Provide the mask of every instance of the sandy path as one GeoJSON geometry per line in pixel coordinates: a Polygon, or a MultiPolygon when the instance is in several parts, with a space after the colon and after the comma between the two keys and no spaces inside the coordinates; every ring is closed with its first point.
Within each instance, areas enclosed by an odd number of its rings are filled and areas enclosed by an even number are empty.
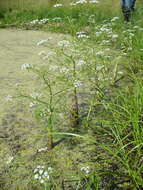
{"type": "Polygon", "coordinates": [[[38,41],[45,39],[52,38],[53,40],[53,44],[60,40],[65,38],[65,36],[61,34],[54,34],[38,31],[29,31],[0,29],[0,115],[10,103],[8,100],[7,102],[5,97],[9,95],[14,95],[15,91],[17,87],[16,86],[17,83],[25,83],[29,82],[32,78],[33,77],[29,74],[21,71],[21,65],[25,63],[34,63],[39,64],[41,61],[38,55],[40,51],[44,50],[44,46],[38,46],[36,45],[38,41]]]}

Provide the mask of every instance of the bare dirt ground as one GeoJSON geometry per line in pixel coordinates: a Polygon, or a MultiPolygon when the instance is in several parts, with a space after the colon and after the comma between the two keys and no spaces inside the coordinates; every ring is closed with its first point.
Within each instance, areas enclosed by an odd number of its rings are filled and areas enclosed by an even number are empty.
{"type": "MultiPolygon", "coordinates": [[[[41,64],[43,60],[42,60],[38,54],[42,51],[45,50],[46,53],[55,47],[58,42],[69,37],[62,34],[56,34],[39,31],[34,31],[10,29],[0,29],[0,171],[4,171],[7,165],[9,158],[15,158],[18,152],[25,149],[26,151],[22,157],[26,157],[26,163],[28,163],[27,158],[30,159],[30,155],[35,155],[35,151],[40,147],[43,146],[43,140],[37,140],[37,134],[42,134],[39,132],[43,129],[35,123],[33,116],[31,114],[30,107],[28,113],[25,106],[25,100],[22,99],[23,104],[18,98],[15,98],[17,93],[17,89],[24,85],[25,90],[32,90],[37,85],[36,80],[34,81],[34,77],[31,72],[26,71],[21,69],[21,65],[26,64],[41,64]],[[50,39],[52,43],[50,47],[36,46],[38,41],[50,39]],[[35,146],[35,142],[38,144],[35,146]]],[[[5,172],[0,172],[0,178],[2,179],[1,175],[5,175],[5,172]]],[[[0,186],[4,180],[0,181],[0,186]]],[[[16,189],[14,187],[10,189],[16,189]]],[[[1,185],[4,187],[4,184],[1,185]]]]}
{"type": "MultiPolygon", "coordinates": [[[[41,40],[43,40],[51,38],[53,39],[53,44],[65,38],[65,36],[61,34],[56,34],[39,31],[15,30],[17,29],[0,29],[0,116],[1,114],[0,121],[2,116],[2,115],[12,101],[7,101],[7,97],[14,96],[18,84],[28,84],[27,86],[31,86],[27,83],[30,83],[32,80],[32,75],[27,72],[23,72],[21,69],[21,65],[24,64],[40,64],[41,62],[40,58],[38,55],[39,52],[45,49],[45,47],[41,46],[37,46],[37,42],[41,40]]],[[[46,48],[46,53],[50,50],[46,48]]]]}

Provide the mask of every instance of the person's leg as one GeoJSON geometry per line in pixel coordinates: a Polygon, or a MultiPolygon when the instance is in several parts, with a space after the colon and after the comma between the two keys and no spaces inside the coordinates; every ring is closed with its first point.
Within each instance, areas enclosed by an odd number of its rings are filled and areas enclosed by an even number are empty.
{"type": "Polygon", "coordinates": [[[135,6],[136,0],[132,0],[132,3],[131,8],[133,12],[135,8],[135,6]]]}
{"type": "Polygon", "coordinates": [[[125,22],[129,22],[130,21],[131,11],[134,11],[134,8],[136,0],[122,0],[122,11],[124,16],[125,22]]]}
{"type": "Polygon", "coordinates": [[[122,0],[122,10],[124,17],[125,22],[129,22],[131,13],[131,4],[132,0],[122,0]]]}

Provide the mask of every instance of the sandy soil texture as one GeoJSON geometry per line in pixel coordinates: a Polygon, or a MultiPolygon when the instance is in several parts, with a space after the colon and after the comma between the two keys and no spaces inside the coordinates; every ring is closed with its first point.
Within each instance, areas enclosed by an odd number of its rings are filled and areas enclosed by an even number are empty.
{"type": "Polygon", "coordinates": [[[32,75],[27,72],[23,72],[21,69],[21,65],[26,63],[31,64],[39,64],[41,63],[41,59],[38,55],[39,52],[45,49],[47,52],[50,50],[42,46],[37,46],[37,42],[51,38],[53,41],[53,45],[56,44],[60,40],[64,39],[65,37],[64,35],[60,34],[56,34],[39,31],[35,31],[8,29],[0,29],[0,115],[7,107],[10,103],[10,101],[7,101],[7,96],[13,96],[17,87],[17,84],[21,83],[24,84],[29,83],[32,79],[32,75]]]}

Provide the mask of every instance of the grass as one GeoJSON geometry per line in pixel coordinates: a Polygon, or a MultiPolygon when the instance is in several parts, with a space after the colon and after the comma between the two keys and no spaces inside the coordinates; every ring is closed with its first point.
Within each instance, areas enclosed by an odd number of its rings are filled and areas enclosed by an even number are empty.
{"type": "Polygon", "coordinates": [[[1,27],[8,27],[14,24],[17,28],[36,29],[70,34],[71,35],[68,39],[69,47],[59,47],[56,42],[52,39],[38,47],[45,51],[52,52],[52,57],[45,58],[46,53],[41,53],[42,63],[38,64],[34,61],[31,71],[34,71],[34,85],[26,73],[28,83],[21,85],[20,92],[25,95],[26,99],[20,99],[13,103],[15,105],[9,105],[9,110],[15,110],[13,113],[9,112],[2,121],[2,132],[6,127],[6,132],[7,138],[1,141],[0,147],[4,148],[1,154],[1,163],[3,163],[3,157],[13,157],[9,163],[1,164],[2,170],[0,187],[5,190],[9,189],[13,190],[18,189],[22,190],[27,189],[33,190],[50,189],[56,190],[73,189],[97,190],[106,189],[122,189],[141,190],[143,186],[143,160],[142,156],[143,140],[142,118],[143,102],[142,58],[143,47],[142,42],[143,36],[142,12],[141,3],[137,3],[137,9],[132,19],[132,23],[128,25],[124,24],[122,18],[113,18],[120,15],[120,10],[117,3],[113,0],[116,9],[112,9],[111,2],[104,1],[96,5],[86,4],[80,5],[73,7],[63,7],[33,8],[1,12],[1,27]],[[71,110],[75,106],[70,98],[76,88],[76,93],[74,94],[78,101],[79,123],[72,128],[69,117],[71,110]],[[47,18],[50,20],[45,24],[40,25],[38,24],[31,25],[29,22],[35,19],[42,19],[47,18]],[[35,175],[42,176],[46,170],[50,178],[43,183],[39,183],[39,178],[34,179],[35,175]],[[49,134],[53,136],[54,143],[51,151],[40,150],[48,146],[49,134]],[[42,95],[35,98],[30,95],[30,90],[42,95]],[[84,38],[79,38],[77,33],[82,31],[85,36],[84,38]],[[32,102],[34,106],[30,111],[27,105],[32,102]],[[15,111],[20,109],[22,104],[23,110],[21,113],[15,111]],[[56,17],[60,17],[61,21],[52,20],[56,17]],[[38,173],[37,166],[40,166],[42,171],[38,173]],[[52,127],[49,133],[49,122],[52,127]],[[31,119],[33,115],[37,119],[31,119]],[[48,169],[52,166],[53,170],[48,169]]]}

